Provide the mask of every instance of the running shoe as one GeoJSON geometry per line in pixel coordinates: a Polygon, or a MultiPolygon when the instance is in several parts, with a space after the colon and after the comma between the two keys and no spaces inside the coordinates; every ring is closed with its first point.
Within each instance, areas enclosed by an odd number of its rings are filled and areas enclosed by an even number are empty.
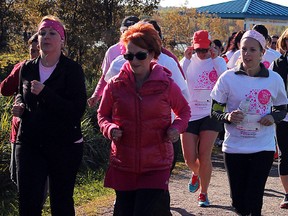
{"type": "Polygon", "coordinates": [[[206,207],[210,206],[210,201],[209,203],[208,195],[206,194],[200,193],[198,199],[198,206],[201,207],[206,207]]]}
{"type": "Polygon", "coordinates": [[[280,205],[280,208],[287,209],[288,209],[288,194],[285,194],[284,198],[280,205]]]}
{"type": "Polygon", "coordinates": [[[200,180],[198,175],[194,175],[194,173],[189,181],[188,186],[188,188],[189,192],[194,193],[199,189],[200,185],[200,180]]]}

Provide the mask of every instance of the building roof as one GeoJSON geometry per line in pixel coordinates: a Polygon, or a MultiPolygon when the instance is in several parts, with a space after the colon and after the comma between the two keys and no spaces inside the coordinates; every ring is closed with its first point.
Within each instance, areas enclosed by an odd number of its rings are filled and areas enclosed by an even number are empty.
{"type": "Polygon", "coordinates": [[[210,14],[216,14],[218,17],[230,19],[248,19],[246,18],[255,19],[284,20],[288,20],[288,7],[261,0],[233,0],[231,1],[197,8],[197,12],[206,12],[210,14]]]}

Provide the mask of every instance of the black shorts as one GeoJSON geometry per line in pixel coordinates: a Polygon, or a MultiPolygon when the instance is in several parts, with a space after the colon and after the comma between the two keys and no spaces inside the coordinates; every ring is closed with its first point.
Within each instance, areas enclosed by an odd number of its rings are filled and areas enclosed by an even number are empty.
{"type": "Polygon", "coordinates": [[[186,130],[186,132],[194,134],[199,135],[201,131],[210,130],[218,132],[221,132],[223,129],[223,123],[221,123],[214,119],[210,118],[210,116],[208,116],[194,121],[190,121],[186,130]]]}

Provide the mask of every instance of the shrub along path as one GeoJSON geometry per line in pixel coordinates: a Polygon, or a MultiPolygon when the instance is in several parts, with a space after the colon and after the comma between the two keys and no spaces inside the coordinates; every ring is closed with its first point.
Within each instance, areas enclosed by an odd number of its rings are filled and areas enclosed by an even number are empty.
{"type": "MultiPolygon", "coordinates": [[[[173,216],[196,216],[200,215],[211,216],[215,216],[236,215],[233,211],[230,205],[231,204],[231,200],[229,196],[229,188],[228,181],[224,166],[222,154],[220,151],[213,153],[213,170],[212,177],[208,193],[211,205],[209,208],[201,208],[197,206],[198,202],[197,201],[198,192],[194,194],[188,192],[187,185],[190,176],[190,172],[183,163],[178,163],[178,167],[174,170],[170,180],[171,210],[173,216]]],[[[277,162],[274,162],[266,185],[262,215],[267,216],[281,216],[288,215],[288,210],[280,209],[279,205],[283,197],[283,189],[279,177],[278,178],[277,162]]],[[[110,197],[95,207],[97,213],[84,213],[83,209],[79,208],[77,210],[77,216],[88,216],[97,215],[108,216],[113,215],[113,207],[114,197],[110,197]]]]}

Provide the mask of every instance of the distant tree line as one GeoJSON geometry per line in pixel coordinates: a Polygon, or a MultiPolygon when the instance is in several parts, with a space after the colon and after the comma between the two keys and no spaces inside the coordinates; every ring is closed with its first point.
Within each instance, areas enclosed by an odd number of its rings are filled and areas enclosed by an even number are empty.
{"type": "Polygon", "coordinates": [[[120,33],[119,29],[122,19],[126,16],[132,14],[138,16],[142,15],[151,16],[159,3],[159,0],[76,0],[29,0],[7,1],[1,0],[0,5],[0,53],[18,53],[27,53],[27,49],[25,49],[25,42],[30,35],[37,31],[37,25],[40,21],[42,17],[48,14],[52,14],[58,16],[65,24],[68,30],[67,45],[69,56],[80,63],[89,77],[93,74],[96,75],[104,55],[104,53],[108,47],[118,41],[120,33]]]}

